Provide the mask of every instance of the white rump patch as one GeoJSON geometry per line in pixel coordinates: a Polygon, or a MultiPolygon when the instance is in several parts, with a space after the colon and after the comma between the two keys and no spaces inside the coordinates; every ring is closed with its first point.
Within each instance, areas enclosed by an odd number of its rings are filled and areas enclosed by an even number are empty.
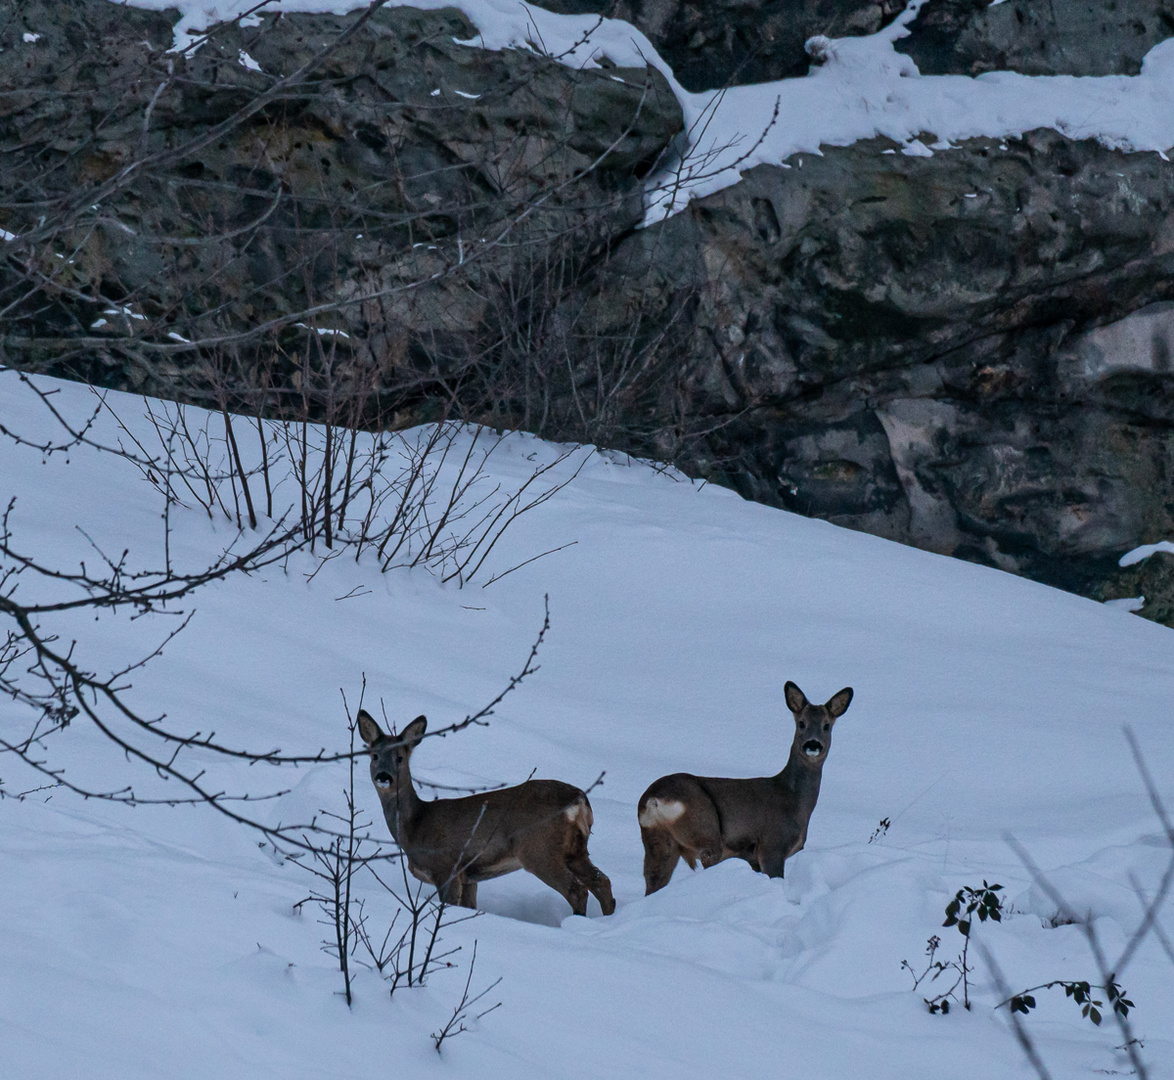
{"type": "Polygon", "coordinates": [[[565,807],[563,812],[568,821],[573,824],[577,824],[583,831],[589,832],[593,822],[588,806],[582,799],[565,807]]]}
{"type": "Polygon", "coordinates": [[[648,800],[638,818],[641,827],[650,828],[660,824],[672,823],[682,816],[687,807],[681,802],[676,800],[663,800],[653,797],[648,800]]]}

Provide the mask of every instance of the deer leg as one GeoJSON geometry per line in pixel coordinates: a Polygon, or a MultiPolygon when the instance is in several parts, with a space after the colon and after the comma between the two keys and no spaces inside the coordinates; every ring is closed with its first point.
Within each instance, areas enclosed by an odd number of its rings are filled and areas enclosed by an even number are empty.
{"type": "Polygon", "coordinates": [[[647,896],[668,884],[679,857],[684,857],[691,868],[700,860],[703,867],[710,867],[724,858],[720,819],[712,798],[697,777],[686,774],[675,774],[661,778],[648,788],[638,804],[638,817],[645,849],[644,870],[647,896]]]}
{"type": "Polygon", "coordinates": [[[476,884],[468,882],[463,873],[454,873],[438,886],[438,894],[441,901],[450,905],[468,907],[474,907],[476,899],[476,884]]]}
{"type": "Polygon", "coordinates": [[[571,872],[584,883],[586,887],[598,899],[604,916],[614,913],[616,906],[611,887],[610,879],[593,864],[585,851],[581,854],[568,857],[567,865],[571,872]]]}
{"type": "Polygon", "coordinates": [[[701,848],[697,851],[697,857],[703,868],[707,869],[722,861],[725,857],[721,851],[720,841],[701,848]]]}
{"type": "Polygon", "coordinates": [[[588,888],[586,883],[564,864],[552,864],[544,860],[533,863],[524,862],[522,867],[563,896],[571,906],[573,915],[586,915],[588,888]]]}
{"type": "Polygon", "coordinates": [[[556,842],[552,842],[550,837],[541,835],[534,836],[531,842],[516,853],[522,868],[559,893],[568,901],[574,914],[585,915],[588,896],[588,885],[568,865],[569,859],[578,854],[586,855],[586,837],[577,832],[571,836],[561,835],[556,842]]]}
{"type": "Polygon", "coordinates": [[[726,858],[723,847],[719,821],[716,810],[711,801],[706,797],[696,799],[679,818],[671,823],[669,830],[682,855],[692,869],[696,860],[705,870],[726,858]]]}
{"type": "Polygon", "coordinates": [[[645,852],[643,868],[647,895],[659,890],[668,884],[681,853],[680,848],[671,835],[663,828],[642,828],[641,833],[645,852]]]}
{"type": "Polygon", "coordinates": [[[758,869],[772,878],[784,879],[784,866],[787,856],[787,852],[785,848],[758,853],[758,869]]]}
{"type": "Polygon", "coordinates": [[[595,895],[599,902],[604,915],[611,915],[616,907],[611,887],[610,879],[591,862],[588,850],[588,840],[590,824],[589,818],[586,827],[571,833],[566,840],[564,861],[567,868],[581,883],[585,888],[595,895]]]}

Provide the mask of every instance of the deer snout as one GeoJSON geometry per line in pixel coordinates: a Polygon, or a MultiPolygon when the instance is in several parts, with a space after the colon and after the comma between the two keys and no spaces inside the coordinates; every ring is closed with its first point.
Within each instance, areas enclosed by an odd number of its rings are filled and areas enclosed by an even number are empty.
{"type": "Polygon", "coordinates": [[[817,757],[823,753],[825,749],[824,745],[819,740],[813,739],[809,739],[802,745],[803,753],[809,757],[817,757]]]}
{"type": "Polygon", "coordinates": [[[381,771],[375,775],[374,782],[377,788],[382,789],[386,789],[390,787],[392,783],[392,777],[389,773],[381,771]]]}

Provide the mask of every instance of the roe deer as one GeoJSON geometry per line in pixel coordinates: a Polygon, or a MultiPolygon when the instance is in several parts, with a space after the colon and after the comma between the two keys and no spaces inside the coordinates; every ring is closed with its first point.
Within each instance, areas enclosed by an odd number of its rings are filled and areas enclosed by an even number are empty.
{"type": "Polygon", "coordinates": [[[797,685],[788,681],[784,689],[786,704],[795,716],[796,730],[787,765],[775,776],[749,779],[715,778],[679,773],[659,778],[643,793],[638,805],[638,817],[645,851],[644,870],[647,896],[667,885],[680,856],[694,869],[697,859],[706,868],[731,857],[741,857],[755,869],[774,877],[783,877],[785,860],[804,847],[809,820],[818,798],[822,772],[835,720],[847,710],[854,690],[844,687],[824,705],[811,705],[797,685]]]}
{"type": "Polygon", "coordinates": [[[444,902],[475,908],[478,882],[520,869],[525,869],[565,897],[576,915],[586,915],[588,890],[597,897],[605,915],[616,909],[609,879],[591,863],[586,845],[594,818],[585,791],[555,780],[529,780],[516,786],[464,797],[423,801],[414,790],[409,765],[412,753],[423,737],[428,723],[423,715],[416,718],[398,736],[385,734],[366,710],[358,711],[359,732],[371,755],[370,771],[389,829],[406,857],[409,871],[417,878],[435,886],[444,902]]]}

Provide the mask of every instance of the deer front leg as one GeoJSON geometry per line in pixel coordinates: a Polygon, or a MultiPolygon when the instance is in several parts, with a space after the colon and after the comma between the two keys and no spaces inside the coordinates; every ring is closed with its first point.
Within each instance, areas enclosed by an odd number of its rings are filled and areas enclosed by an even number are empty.
{"type": "Polygon", "coordinates": [[[469,882],[464,873],[454,873],[437,886],[438,896],[444,904],[473,908],[476,904],[477,887],[475,882],[469,882]]]}
{"type": "Polygon", "coordinates": [[[760,848],[758,852],[758,858],[759,870],[772,878],[784,878],[784,867],[788,852],[786,848],[779,848],[764,850],[760,848]]]}

